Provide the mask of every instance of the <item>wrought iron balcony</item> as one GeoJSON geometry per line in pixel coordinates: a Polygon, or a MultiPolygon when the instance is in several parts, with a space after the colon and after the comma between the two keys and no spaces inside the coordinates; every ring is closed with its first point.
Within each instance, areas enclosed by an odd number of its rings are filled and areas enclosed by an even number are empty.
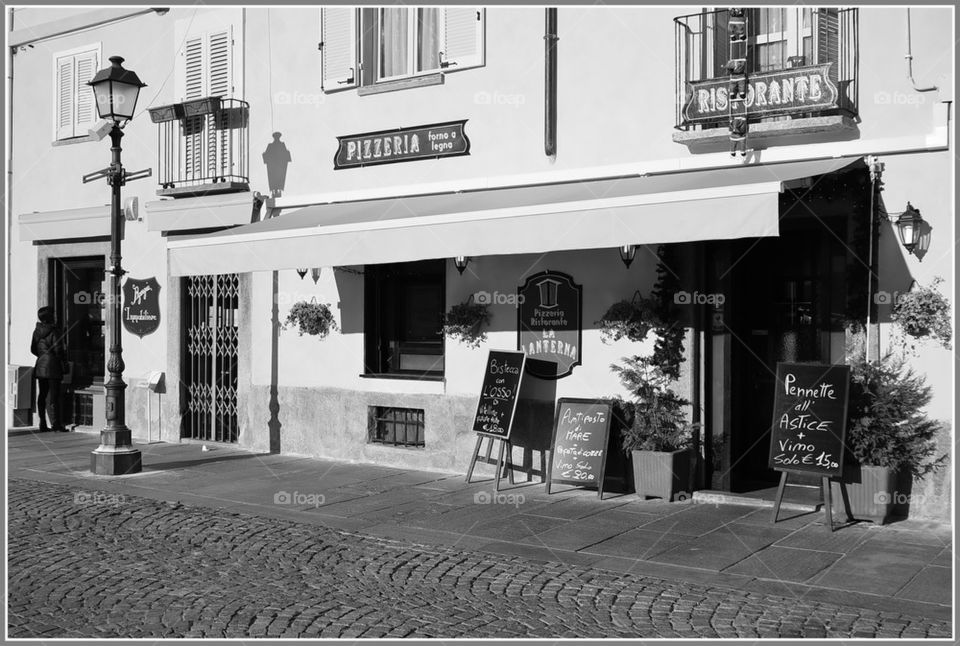
{"type": "Polygon", "coordinates": [[[158,125],[158,175],[160,187],[156,194],[181,197],[249,190],[248,161],[249,137],[248,133],[249,107],[247,102],[235,99],[216,97],[208,97],[149,109],[152,121],[158,125]]]}
{"type": "MultiPolygon", "coordinates": [[[[747,118],[752,122],[762,120],[837,115],[856,117],[858,112],[858,9],[806,8],[795,6],[745,9],[746,27],[741,52],[745,53],[746,93],[745,101],[747,118]]],[[[729,65],[731,48],[730,9],[725,9],[675,17],[676,129],[687,130],[724,126],[728,123],[731,103],[728,99],[731,78],[729,65]]]]}

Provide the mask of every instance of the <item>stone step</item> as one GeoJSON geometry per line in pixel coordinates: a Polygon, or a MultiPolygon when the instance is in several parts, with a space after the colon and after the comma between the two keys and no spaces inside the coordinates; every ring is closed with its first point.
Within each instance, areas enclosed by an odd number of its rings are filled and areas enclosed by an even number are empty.
{"type": "MultiPolygon", "coordinates": [[[[774,496],[769,496],[764,492],[756,494],[746,493],[734,493],[726,491],[710,490],[701,490],[693,493],[692,501],[696,503],[711,504],[725,504],[772,508],[774,504],[774,496]]],[[[820,505],[817,490],[813,487],[812,491],[815,498],[811,500],[789,501],[785,498],[796,496],[796,492],[788,490],[781,504],[781,510],[808,512],[818,511],[820,505]]],[[[812,497],[803,494],[803,498],[812,497]]],[[[791,487],[791,489],[798,489],[801,487],[791,487]]]]}

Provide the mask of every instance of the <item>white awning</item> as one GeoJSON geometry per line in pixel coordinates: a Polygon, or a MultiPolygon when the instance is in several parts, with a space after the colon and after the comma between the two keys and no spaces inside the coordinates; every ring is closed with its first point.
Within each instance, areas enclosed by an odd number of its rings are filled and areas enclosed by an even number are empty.
{"type": "Polygon", "coordinates": [[[567,250],[617,247],[628,244],[646,244],[777,236],[779,215],[778,200],[784,182],[831,173],[854,163],[859,157],[621,178],[360,201],[314,204],[267,220],[211,234],[167,243],[171,275],[194,275],[414,261],[431,258],[536,253],[567,250]]]}

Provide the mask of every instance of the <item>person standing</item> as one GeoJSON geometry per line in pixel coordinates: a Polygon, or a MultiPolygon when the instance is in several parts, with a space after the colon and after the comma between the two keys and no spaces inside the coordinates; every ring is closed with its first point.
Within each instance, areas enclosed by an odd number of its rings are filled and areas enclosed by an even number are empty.
{"type": "Polygon", "coordinates": [[[62,333],[55,323],[53,308],[46,306],[37,310],[38,322],[32,336],[31,351],[37,357],[34,374],[38,382],[38,393],[37,406],[40,431],[66,431],[61,420],[61,383],[63,375],[64,349],[62,333]],[[45,416],[49,412],[50,426],[47,426],[45,416]]]}

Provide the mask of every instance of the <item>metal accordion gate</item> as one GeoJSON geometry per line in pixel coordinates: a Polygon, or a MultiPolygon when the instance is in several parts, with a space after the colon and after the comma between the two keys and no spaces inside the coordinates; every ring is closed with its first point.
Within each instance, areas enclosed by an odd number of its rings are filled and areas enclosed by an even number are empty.
{"type": "Polygon", "coordinates": [[[236,442],[238,438],[238,409],[237,396],[239,275],[235,274],[219,275],[191,276],[184,278],[183,318],[185,331],[183,337],[183,381],[185,393],[185,409],[181,423],[181,438],[220,442],[236,442]]]}

